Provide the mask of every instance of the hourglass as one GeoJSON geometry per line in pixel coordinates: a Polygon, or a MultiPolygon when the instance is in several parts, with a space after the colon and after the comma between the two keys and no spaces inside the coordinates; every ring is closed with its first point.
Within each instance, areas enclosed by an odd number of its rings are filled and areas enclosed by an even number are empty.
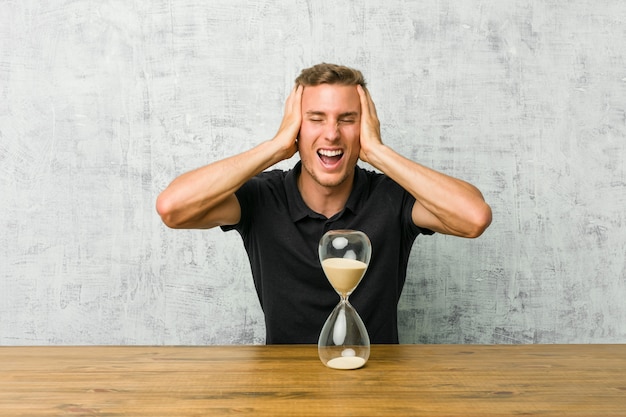
{"type": "Polygon", "coordinates": [[[368,334],[363,322],[354,308],[349,302],[348,298],[358,285],[365,273],[371,257],[371,244],[369,238],[363,232],[352,230],[333,230],[324,234],[319,243],[319,256],[323,270],[328,280],[340,297],[339,302],[326,321],[321,331],[318,343],[318,352],[320,359],[326,366],[336,369],[354,369],[362,367],[369,358],[370,350],[370,343],[368,334]]]}

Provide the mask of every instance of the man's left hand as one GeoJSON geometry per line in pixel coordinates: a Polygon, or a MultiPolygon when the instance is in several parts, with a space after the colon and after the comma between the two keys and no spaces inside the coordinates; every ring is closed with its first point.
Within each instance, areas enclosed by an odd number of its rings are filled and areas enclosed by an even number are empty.
{"type": "Polygon", "coordinates": [[[361,146],[359,157],[363,162],[371,163],[368,157],[369,152],[378,145],[382,145],[382,141],[380,131],[380,124],[374,103],[368,90],[359,85],[358,84],[357,90],[360,97],[361,107],[360,148],[361,146]]]}

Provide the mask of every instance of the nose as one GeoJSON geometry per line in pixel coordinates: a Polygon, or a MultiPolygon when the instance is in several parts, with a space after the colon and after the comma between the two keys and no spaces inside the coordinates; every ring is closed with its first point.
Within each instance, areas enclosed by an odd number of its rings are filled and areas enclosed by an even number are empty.
{"type": "Polygon", "coordinates": [[[338,139],[340,135],[339,128],[339,123],[338,121],[332,122],[334,121],[330,121],[326,123],[325,130],[324,134],[326,139],[330,140],[334,140],[338,139]]]}

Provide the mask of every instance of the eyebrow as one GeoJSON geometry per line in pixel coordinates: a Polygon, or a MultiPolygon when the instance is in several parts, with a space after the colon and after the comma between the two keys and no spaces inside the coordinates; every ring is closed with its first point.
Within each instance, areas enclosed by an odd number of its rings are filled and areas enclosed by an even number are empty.
{"type": "MultiPolygon", "coordinates": [[[[339,114],[338,118],[352,117],[356,117],[358,116],[358,112],[347,112],[339,114]]],[[[321,111],[307,111],[306,114],[310,116],[326,116],[326,113],[321,111]]]]}

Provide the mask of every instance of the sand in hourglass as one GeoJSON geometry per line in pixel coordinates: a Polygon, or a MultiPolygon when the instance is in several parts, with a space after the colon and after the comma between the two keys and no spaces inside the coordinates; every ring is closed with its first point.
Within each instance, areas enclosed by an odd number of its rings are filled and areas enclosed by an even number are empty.
{"type": "Polygon", "coordinates": [[[322,261],[322,266],[327,277],[334,288],[339,292],[345,296],[349,292],[353,290],[358,283],[367,267],[365,263],[357,260],[346,258],[329,258],[322,261]]]}

